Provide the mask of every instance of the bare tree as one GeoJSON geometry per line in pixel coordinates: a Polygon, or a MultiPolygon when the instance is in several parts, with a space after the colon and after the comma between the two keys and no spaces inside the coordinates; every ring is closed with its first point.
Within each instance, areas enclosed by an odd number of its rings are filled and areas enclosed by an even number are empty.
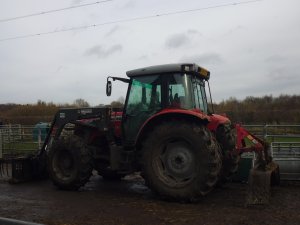
{"type": "Polygon", "coordinates": [[[88,102],[83,99],[79,98],[80,99],[76,99],[73,103],[75,107],[80,107],[78,108],[83,107],[89,107],[90,105],[88,102]]]}

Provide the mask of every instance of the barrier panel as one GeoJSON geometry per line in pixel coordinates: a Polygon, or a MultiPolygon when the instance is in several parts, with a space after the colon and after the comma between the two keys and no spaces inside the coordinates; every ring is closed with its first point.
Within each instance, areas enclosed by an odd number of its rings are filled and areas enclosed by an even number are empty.
{"type": "Polygon", "coordinates": [[[275,161],[279,164],[280,170],[281,179],[284,180],[300,180],[300,142],[272,142],[271,145],[272,155],[275,161]]]}

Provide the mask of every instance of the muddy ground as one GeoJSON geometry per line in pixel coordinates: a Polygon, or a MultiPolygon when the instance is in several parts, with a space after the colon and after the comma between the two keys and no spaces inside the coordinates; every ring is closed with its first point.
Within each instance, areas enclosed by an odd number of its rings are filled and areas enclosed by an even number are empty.
{"type": "Polygon", "coordinates": [[[300,184],[295,182],[289,183],[284,183],[279,187],[274,187],[272,191],[272,197],[269,205],[265,206],[245,207],[246,184],[231,183],[221,188],[217,188],[200,202],[192,204],[188,204],[169,202],[163,201],[157,198],[148,188],[143,185],[143,180],[137,176],[128,178],[119,182],[111,182],[105,181],[99,176],[95,175],[87,185],[78,192],[73,192],[61,191],[55,188],[49,180],[15,185],[11,185],[6,182],[0,180],[0,217],[5,217],[53,225],[67,225],[72,224],[76,225],[113,224],[135,225],[136,224],[194,224],[217,225],[250,225],[254,224],[265,225],[295,225],[300,224],[300,184]]]}

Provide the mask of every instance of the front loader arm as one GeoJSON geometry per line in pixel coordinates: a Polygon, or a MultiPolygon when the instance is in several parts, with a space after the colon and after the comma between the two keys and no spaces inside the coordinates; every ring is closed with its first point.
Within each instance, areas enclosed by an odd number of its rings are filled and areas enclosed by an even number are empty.
{"type": "Polygon", "coordinates": [[[263,164],[258,166],[260,166],[264,165],[264,166],[272,161],[272,158],[270,157],[269,150],[269,144],[251,133],[239,124],[235,124],[236,132],[236,151],[240,154],[247,152],[254,152],[258,154],[258,164],[263,164]],[[252,144],[250,146],[246,146],[246,140],[252,144]]]}
{"type": "Polygon", "coordinates": [[[47,147],[52,135],[54,135],[54,138],[58,138],[60,135],[66,124],[70,123],[75,125],[79,125],[83,127],[94,127],[86,123],[82,122],[83,120],[94,119],[99,119],[101,122],[99,126],[98,125],[98,129],[107,130],[108,125],[110,120],[110,108],[68,108],[66,109],[60,109],[55,115],[51,124],[51,126],[42,147],[37,154],[40,155],[42,154],[46,151],[47,147]]]}
{"type": "Polygon", "coordinates": [[[47,135],[43,144],[42,148],[38,150],[33,154],[27,156],[14,157],[6,159],[0,159],[0,176],[7,174],[8,179],[12,183],[17,183],[26,181],[30,180],[46,178],[48,174],[47,173],[47,150],[49,143],[51,143],[52,138],[56,139],[59,138],[62,131],[67,124],[72,124],[77,125],[86,129],[96,129],[104,131],[109,131],[111,108],[102,108],[78,108],[60,109],[56,114],[53,119],[50,129],[47,135]],[[97,124],[97,127],[84,122],[86,120],[95,120],[93,119],[99,120],[99,124],[97,124]]]}

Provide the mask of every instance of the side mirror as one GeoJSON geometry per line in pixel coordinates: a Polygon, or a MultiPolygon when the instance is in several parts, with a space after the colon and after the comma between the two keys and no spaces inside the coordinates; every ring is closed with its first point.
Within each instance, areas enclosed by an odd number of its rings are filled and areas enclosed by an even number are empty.
{"type": "Polygon", "coordinates": [[[107,96],[111,96],[112,88],[112,82],[108,80],[107,79],[106,90],[106,94],[107,96]]]}

